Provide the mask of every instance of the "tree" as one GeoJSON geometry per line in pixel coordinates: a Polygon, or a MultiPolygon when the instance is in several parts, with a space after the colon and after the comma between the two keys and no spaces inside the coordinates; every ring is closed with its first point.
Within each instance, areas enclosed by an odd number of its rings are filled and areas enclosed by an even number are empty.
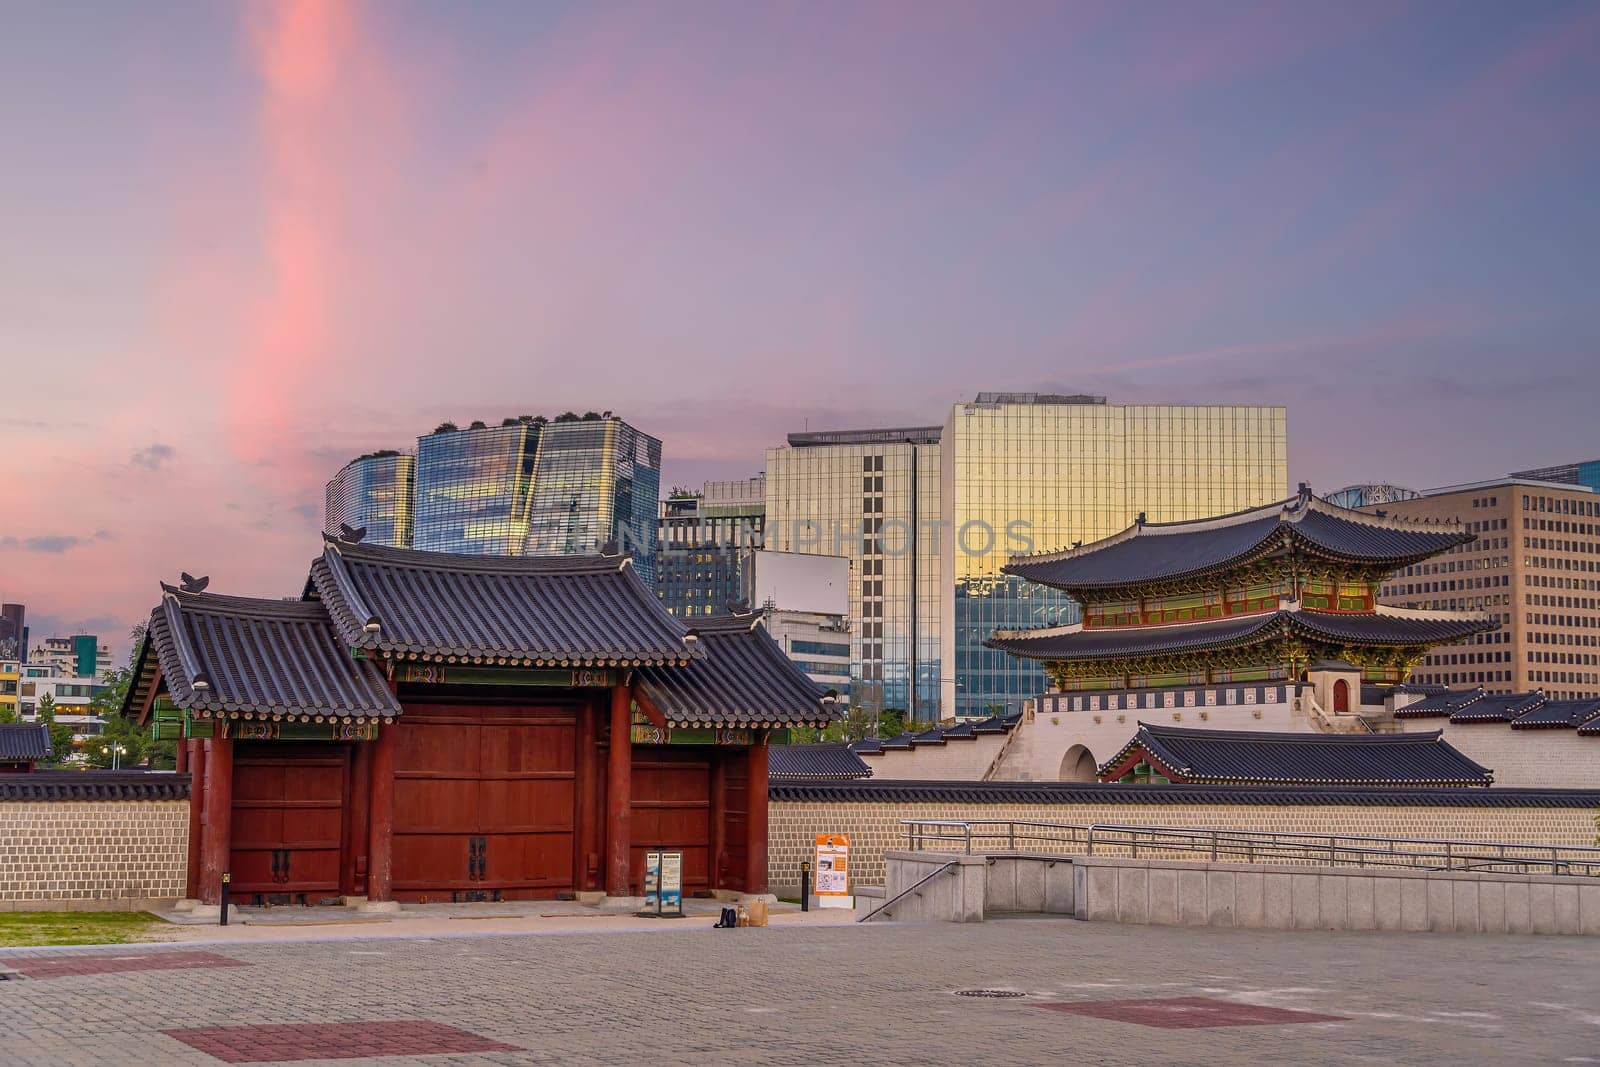
{"type": "Polygon", "coordinates": [[[15,723],[20,719],[14,703],[13,704],[0,705],[0,724],[4,724],[15,723]]]}
{"type": "Polygon", "coordinates": [[[459,429],[455,423],[450,421],[446,421],[437,426],[433,432],[435,434],[454,432],[459,429]]]}
{"type": "Polygon", "coordinates": [[[56,762],[65,762],[73,753],[73,729],[68,725],[56,723],[55,702],[52,694],[46,693],[39,699],[37,707],[37,720],[47,725],[56,762]]]}
{"type": "Polygon", "coordinates": [[[675,486],[670,489],[669,499],[675,500],[699,498],[701,494],[683,486],[675,486]]]}
{"type": "Polygon", "coordinates": [[[557,423],[563,423],[580,421],[579,416],[574,412],[569,410],[557,416],[554,421],[557,423]]]}

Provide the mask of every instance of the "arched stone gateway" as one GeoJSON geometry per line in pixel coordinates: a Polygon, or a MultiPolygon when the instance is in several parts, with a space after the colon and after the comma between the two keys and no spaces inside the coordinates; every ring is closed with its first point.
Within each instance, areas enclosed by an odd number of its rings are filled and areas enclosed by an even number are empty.
{"type": "Polygon", "coordinates": [[[1076,781],[1091,782],[1096,781],[1098,764],[1090,750],[1081,744],[1075,744],[1067,751],[1062,759],[1058,776],[1060,781],[1076,781]]]}

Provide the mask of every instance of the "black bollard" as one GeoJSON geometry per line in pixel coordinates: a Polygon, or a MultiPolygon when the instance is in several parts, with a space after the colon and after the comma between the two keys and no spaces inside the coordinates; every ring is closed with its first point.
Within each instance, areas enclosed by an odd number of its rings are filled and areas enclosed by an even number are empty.
{"type": "Polygon", "coordinates": [[[810,861],[803,861],[801,870],[800,893],[800,902],[802,911],[809,911],[810,883],[810,861]]]}
{"type": "Polygon", "coordinates": [[[221,876],[220,899],[220,926],[227,926],[229,921],[230,884],[231,875],[225,871],[221,876]]]}

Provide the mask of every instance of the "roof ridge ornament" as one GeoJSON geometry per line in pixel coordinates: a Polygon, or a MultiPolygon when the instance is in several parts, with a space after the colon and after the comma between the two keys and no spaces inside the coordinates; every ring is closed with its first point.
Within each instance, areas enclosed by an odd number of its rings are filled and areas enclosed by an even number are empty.
{"type": "Polygon", "coordinates": [[[180,587],[183,592],[197,594],[203,592],[209,584],[210,576],[202,576],[197,578],[186,572],[181,572],[180,577],[180,587]]]}
{"type": "Polygon", "coordinates": [[[364,525],[360,527],[352,527],[348,523],[340,522],[340,539],[351,544],[356,544],[361,542],[367,534],[367,527],[364,525]]]}

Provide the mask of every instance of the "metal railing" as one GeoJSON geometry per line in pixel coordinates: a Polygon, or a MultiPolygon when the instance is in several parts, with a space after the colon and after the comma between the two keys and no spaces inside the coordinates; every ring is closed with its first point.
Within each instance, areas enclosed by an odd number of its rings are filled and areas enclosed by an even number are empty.
{"type": "Polygon", "coordinates": [[[899,820],[911,851],[1040,853],[1050,855],[1115,855],[1150,858],[1173,858],[1280,865],[1381,867],[1548,874],[1600,877],[1600,848],[1522,843],[1288,833],[1210,828],[1164,827],[1111,824],[1075,824],[1013,820],[922,820],[899,820]]]}
{"type": "Polygon", "coordinates": [[[856,919],[856,923],[864,923],[884,912],[940,875],[949,872],[958,866],[957,861],[952,860],[943,864],[910,886],[868,913],[856,919]]]}

